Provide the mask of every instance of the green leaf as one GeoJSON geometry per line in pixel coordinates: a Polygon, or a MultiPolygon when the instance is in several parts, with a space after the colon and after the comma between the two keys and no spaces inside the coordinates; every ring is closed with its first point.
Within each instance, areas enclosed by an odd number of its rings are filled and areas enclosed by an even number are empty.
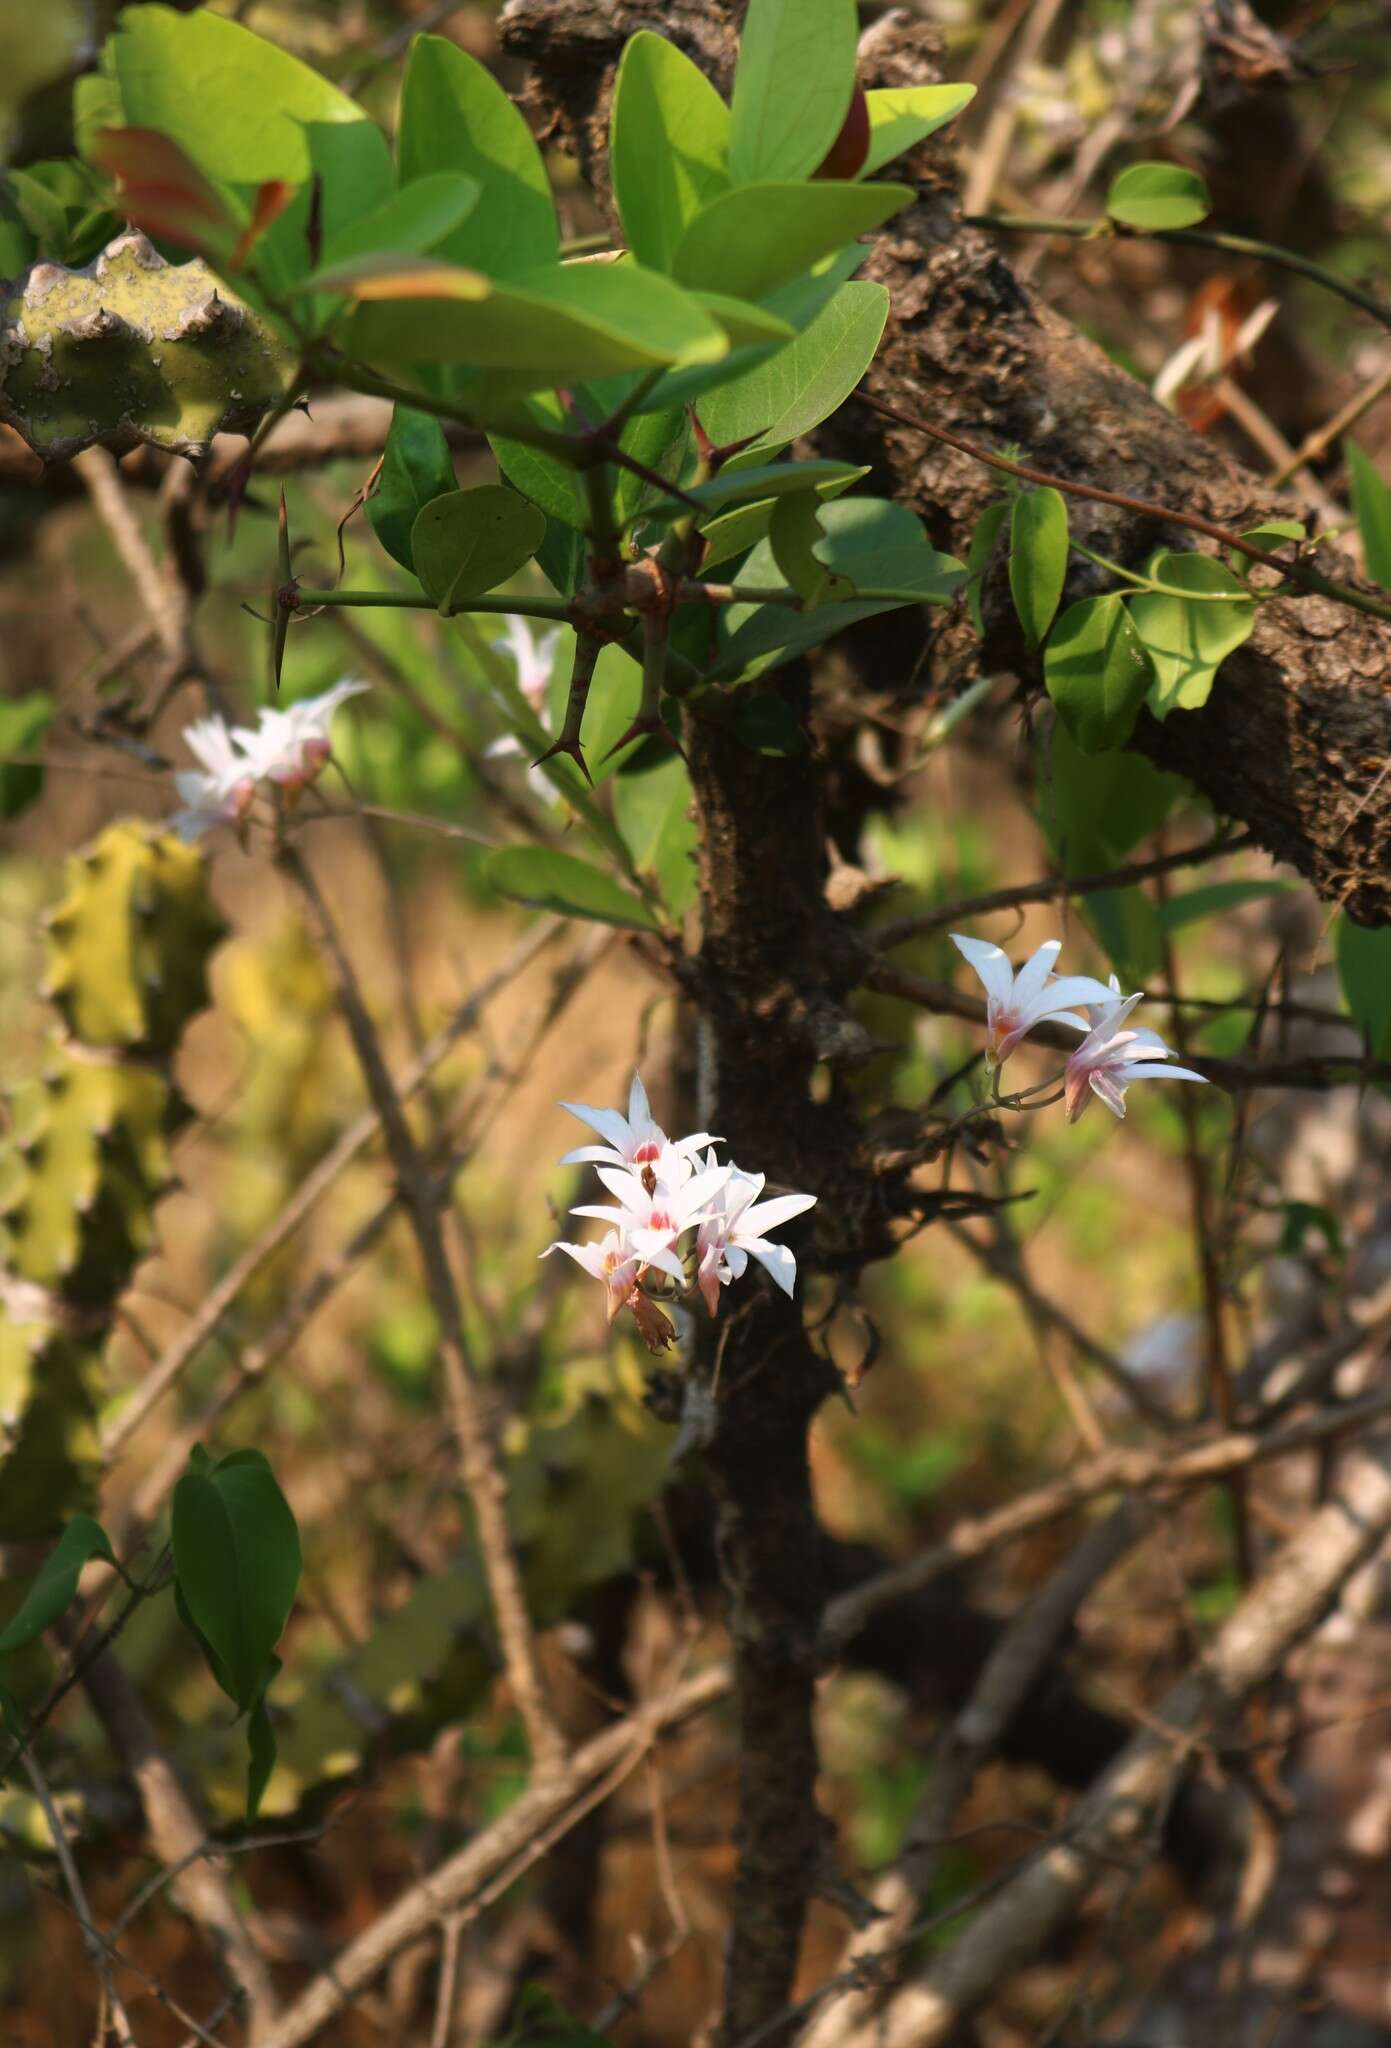
{"type": "Polygon", "coordinates": [[[1044,676],[1048,693],[1078,745],[1088,754],[1121,747],[1129,736],[1153,680],[1153,668],[1119,594],[1111,593],[1072,604],[1053,627],[1044,652],[1044,676]]]}
{"type": "Polygon", "coordinates": [[[813,607],[829,602],[846,602],[855,596],[855,586],[848,577],[832,572],[815,553],[815,545],[827,539],[820,523],[818,502],[812,492],[804,490],[779,497],[771,519],[768,540],[775,561],[787,583],[798,592],[806,606],[813,607]]]}
{"type": "Polygon", "coordinates": [[[1255,606],[1243,582],[1215,558],[1192,553],[1160,553],[1149,564],[1149,573],[1162,582],[1198,594],[1198,603],[1160,592],[1138,592],[1130,601],[1131,620],[1154,665],[1155,677],[1148,706],[1160,721],[1173,709],[1196,709],[1208,700],[1219,664],[1248,638],[1254,626],[1255,606]],[[1233,603],[1216,601],[1229,592],[1233,603]]]}
{"type": "MultiPolygon", "coordinates": [[[[1271,553],[1289,542],[1304,543],[1309,538],[1306,529],[1299,521],[1272,519],[1242,532],[1240,538],[1271,553]]],[[[1251,559],[1235,550],[1229,550],[1227,560],[1233,572],[1244,579],[1248,577],[1255,566],[1251,559]]]]}
{"type": "Polygon", "coordinates": [[[213,1673],[241,1711],[251,1710],[268,1682],[273,1652],[289,1617],[302,1567],[296,1520],[263,1454],[246,1449],[229,1455],[210,1469],[186,1471],[173,1495],[171,1534],[177,1587],[187,1612],[216,1659],[213,1673]]]}
{"type": "MultiPolygon", "coordinates": [[[[709,672],[716,681],[746,680],[829,638],[844,627],[908,601],[946,603],[966,573],[961,564],[931,548],[919,520],[908,509],[883,500],[857,497],[826,505],[822,515],[827,534],[820,553],[828,569],[848,576],[856,586],[912,591],[911,598],[866,597],[805,612],[758,604],[728,606],[721,611],[721,649],[709,672]]],[[[750,553],[734,581],[763,588],[780,580],[770,540],[764,540],[750,553]]]]}
{"type": "Polygon", "coordinates": [[[507,486],[490,484],[450,492],[427,502],[418,515],[411,532],[411,548],[415,571],[425,591],[447,612],[465,608],[468,599],[493,590],[531,560],[545,537],[545,514],[507,486]]]}
{"type": "Polygon", "coordinates": [[[722,360],[729,347],[723,330],[691,296],[654,273],[615,263],[559,266],[522,273],[513,284],[495,285],[480,273],[427,259],[363,260],[319,279],[319,290],[349,290],[359,302],[342,340],[347,352],[372,362],[409,369],[422,362],[461,364],[509,372],[508,390],[543,388],[626,371],[722,360]]]}
{"type": "Polygon", "coordinates": [[[445,242],[441,253],[451,262],[504,280],[559,261],[559,229],[544,163],[526,122],[491,72],[451,41],[432,34],[413,38],[402,89],[397,149],[403,182],[445,169],[461,173],[478,182],[484,198],[478,208],[445,242]]]}
{"type": "Polygon", "coordinates": [[[972,621],[978,634],[984,634],[984,624],[981,606],[981,593],[985,573],[1002,527],[1011,509],[1010,500],[1001,498],[988,504],[982,510],[973,533],[966,562],[968,580],[967,599],[972,621]]]}
{"type": "Polygon", "coordinates": [[[1110,186],[1104,209],[1112,219],[1136,229],[1161,231],[1187,228],[1203,220],[1211,212],[1211,199],[1201,175],[1174,164],[1144,161],[1121,172],[1110,186]]]}
{"type": "Polygon", "coordinates": [[[775,498],[791,493],[809,493],[819,486],[838,483],[844,486],[867,473],[866,468],[829,460],[810,460],[796,463],[780,462],[743,469],[727,468],[705,483],[689,486],[680,498],[661,498],[647,508],[644,516],[651,520],[673,520],[690,512],[693,503],[710,515],[738,505],[775,498]]]}
{"type": "Polygon", "coordinates": [[[1163,944],[1154,905],[1141,887],[1133,887],[1091,893],[1080,902],[1082,917],[1102,947],[1112,967],[1127,987],[1143,986],[1163,969],[1163,944]]]}
{"type": "Polygon", "coordinates": [[[39,691],[15,698],[0,698],[0,819],[13,818],[37,797],[43,787],[44,769],[39,763],[6,758],[39,751],[56,711],[55,701],[47,692],[39,691]]]}
{"type": "Polygon", "coordinates": [[[320,180],[320,222],[325,243],[390,196],[397,182],[386,138],[364,112],[319,73],[237,23],[204,10],[182,14],[163,4],[127,6],[103,57],[126,124],[157,129],[177,143],[206,175],[235,189],[247,202],[267,180],[302,189],[300,198],[257,243],[257,268],[283,278],[304,275],[312,255],[306,235],[312,180],[320,180]]]}
{"type": "Polygon", "coordinates": [[[804,179],[817,169],[835,139],[847,114],[855,84],[858,26],[856,0],[751,0],[743,26],[732,99],[729,151],[730,175],[737,184],[804,179]]]}
{"type": "MultiPolygon", "coordinates": [[[[756,544],[769,530],[777,498],[764,496],[740,505],[700,524],[706,547],[701,567],[704,574],[756,544]]],[[[823,502],[838,498],[870,472],[867,466],[853,467],[831,464],[842,473],[812,484],[815,495],[823,502]]]]}
{"type": "Polygon", "coordinates": [[[696,831],[692,814],[693,794],[686,765],[679,755],[668,752],[655,768],[618,775],[613,782],[613,817],[637,868],[653,878],[673,918],[680,917],[694,897],[698,881],[695,863],[696,831]]]}
{"type": "Polygon", "coordinates": [[[679,284],[756,300],[802,276],[813,264],[870,231],[913,200],[913,189],[899,185],[823,182],[811,184],[762,184],[739,187],[707,203],[686,228],[675,254],[673,273],[679,284]]]}
{"type": "Polygon", "coordinates": [[[1347,1008],[1363,1035],[1371,1055],[1376,1058],[1391,1058],[1391,927],[1370,928],[1353,923],[1345,914],[1338,918],[1336,949],[1338,974],[1347,1008]]]}
{"type": "Polygon", "coordinates": [[[871,90],[866,93],[870,117],[871,133],[868,157],[860,175],[869,176],[929,136],[961,112],[975,96],[976,87],[960,83],[918,87],[871,90]]]}
{"type": "Polygon", "coordinates": [[[650,931],[658,927],[646,904],[593,865],[571,855],[543,848],[518,846],[504,849],[490,856],[483,865],[483,878],[501,894],[528,905],[567,916],[586,918],[625,928],[650,931]]]}
{"type": "MultiPolygon", "coordinates": [[[[552,518],[580,531],[589,518],[587,500],[577,472],[504,433],[489,436],[494,455],[509,480],[552,518]]],[[[675,408],[664,412],[640,413],[625,425],[619,443],[626,452],[663,475],[676,475],[688,437],[685,411],[675,408]]],[[[628,470],[613,471],[615,509],[621,524],[636,517],[646,499],[659,495],[655,486],[628,470]]],[[[559,404],[546,393],[526,402],[526,416],[554,431],[564,431],[569,423],[559,404]]],[[[616,381],[599,395],[583,386],[576,394],[590,416],[600,416],[617,404],[620,386],[616,381]]]]}
{"type": "Polygon", "coordinates": [[[1277,878],[1237,880],[1206,885],[1170,898],[1156,907],[1160,931],[1169,932],[1214,915],[1223,914],[1244,904],[1290,893],[1296,885],[1277,878]]]}
{"type": "Polygon", "coordinates": [[[386,253],[422,254],[436,249],[477,206],[482,189],[476,180],[449,172],[432,173],[402,187],[366,216],[339,230],[323,249],[323,268],[328,268],[362,256],[386,253]]]}
{"type": "Polygon", "coordinates": [[[268,1688],[282,1668],[280,1658],[272,1655],[267,1680],[250,1711],[247,1728],[248,1749],[247,1816],[252,1822],[256,1819],[263,1796],[276,1762],[277,1747],[269,1716],[266,1699],[268,1688]]]}
{"type": "Polygon", "coordinates": [[[702,425],[712,441],[721,446],[757,434],[757,443],[734,460],[732,467],[751,467],[768,460],[770,453],[804,435],[835,412],[859,382],[877,350],[887,318],[890,297],[884,286],[857,280],[842,285],[796,339],[741,376],[705,394],[698,407],[702,425]]]}
{"type": "Polygon", "coordinates": [[[1016,611],[1029,646],[1036,650],[1047,632],[1063,589],[1068,561],[1068,513],[1063,495],[1051,486],[1022,491],[1015,499],[1012,513],[1009,576],[1016,611]]]}
{"type": "Polygon", "coordinates": [[[1138,843],[1158,829],[1189,785],[1179,777],[1163,773],[1138,754],[1130,752],[1089,755],[1080,748],[1060,720],[1054,726],[1040,775],[1039,812],[1045,835],[1064,872],[1072,876],[1102,871],[1122,862],[1138,843]]]}
{"type": "Polygon", "coordinates": [[[91,1516],[79,1514],[68,1523],[53,1550],[43,1562],[24,1601],[0,1634],[0,1654],[11,1654],[30,1645],[63,1614],[75,1598],[82,1568],[95,1557],[114,1564],[116,1560],[105,1532],[91,1516]]]}
{"type": "Polygon", "coordinates": [[[731,351],[752,347],[771,349],[782,345],[795,338],[797,330],[791,323],[762,306],[715,291],[703,289],[692,293],[693,298],[721,326],[729,342],[731,351]]]}
{"type": "Polygon", "coordinates": [[[458,488],[449,449],[441,424],[434,416],[398,405],[394,410],[376,490],[367,501],[367,516],[382,546],[403,568],[414,569],[411,536],[416,517],[426,504],[458,488]]]}
{"type": "Polygon", "coordinates": [[[619,65],[611,114],[610,165],[614,193],[628,246],[640,263],[661,271],[669,271],[683,232],[704,204],[728,187],[729,110],[704,73],[671,41],[643,29],[628,40],[619,65]]]}
{"type": "Polygon", "coordinates": [[[1377,468],[1356,443],[1348,439],[1343,445],[1350,478],[1352,503],[1364,549],[1367,574],[1382,587],[1391,588],[1391,493],[1377,468]]]}

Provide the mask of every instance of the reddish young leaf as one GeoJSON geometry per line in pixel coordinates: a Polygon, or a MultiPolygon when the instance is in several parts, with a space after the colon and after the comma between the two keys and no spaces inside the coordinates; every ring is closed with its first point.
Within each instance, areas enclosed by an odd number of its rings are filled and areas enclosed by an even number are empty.
{"type": "Polygon", "coordinates": [[[132,224],[151,234],[204,252],[235,236],[239,225],[218,190],[205,178],[177,143],[157,130],[131,127],[102,129],[92,153],[94,162],[118,182],[120,202],[132,224]]]}

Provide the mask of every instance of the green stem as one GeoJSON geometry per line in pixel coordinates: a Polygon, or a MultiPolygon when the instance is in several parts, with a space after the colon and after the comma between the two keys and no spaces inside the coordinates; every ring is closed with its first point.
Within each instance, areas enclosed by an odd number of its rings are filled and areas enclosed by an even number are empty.
{"type": "Polygon", "coordinates": [[[1347,281],[1331,270],[1295,252],[1259,240],[1222,231],[1195,228],[1147,230],[1104,218],[1085,220],[1017,214],[964,215],[963,225],[1013,232],[1086,239],[1147,239],[1247,256],[1305,277],[1363,310],[1391,330],[1391,304],[1347,281]]]}
{"type": "Polygon", "coordinates": [[[1069,548],[1094,564],[1108,571],[1140,591],[1160,594],[1190,602],[1239,603],[1244,601],[1261,602],[1290,593],[1279,590],[1263,591],[1193,591],[1170,586],[1155,578],[1138,574],[1111,560],[1070,537],[1069,548]]]}
{"type": "Polygon", "coordinates": [[[1011,460],[974,441],[879,398],[860,387],[855,394],[859,401],[884,417],[962,453],[986,467],[1033,485],[1051,487],[1066,495],[1117,507],[1137,516],[1175,525],[1201,534],[1277,572],[1306,592],[1323,595],[1350,608],[1391,623],[1391,603],[1329,579],[1302,561],[1287,562],[1214,521],[1145,499],[1066,478],[1011,460]]]}
{"type": "MultiPolygon", "coordinates": [[[[368,591],[321,590],[300,588],[297,593],[300,607],[401,608],[439,611],[437,602],[424,593],[383,593],[368,591]]],[[[469,597],[450,616],[471,612],[498,614],[514,614],[562,623],[568,620],[567,604],[561,599],[492,595],[469,597]]]]}

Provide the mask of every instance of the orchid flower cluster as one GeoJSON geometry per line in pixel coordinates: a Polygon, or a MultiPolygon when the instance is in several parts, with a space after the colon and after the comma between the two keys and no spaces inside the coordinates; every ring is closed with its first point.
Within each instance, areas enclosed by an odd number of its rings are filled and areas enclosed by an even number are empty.
{"type": "Polygon", "coordinates": [[[626,1115],[573,1102],[561,1105],[604,1140],[569,1151],[560,1164],[593,1163],[613,1203],[577,1206],[571,1213],[604,1221],[611,1226],[600,1243],[553,1242],[541,1256],[560,1250],[605,1285],[610,1322],[627,1307],[650,1351],[657,1355],[675,1341],[676,1329],[662,1304],[681,1303],[698,1292],[712,1318],[717,1313],[722,1289],[743,1276],[752,1257],[790,1298],[795,1288],[796,1262],[792,1252],[767,1236],[815,1205],[814,1195],[790,1192],[762,1199],[766,1178],[717,1161],[714,1146],[723,1141],[702,1130],[673,1140],[655,1123],[641,1078],[634,1074],[626,1115]]]}
{"type": "Polygon", "coordinates": [[[951,933],[952,941],[985,987],[987,1002],[985,1066],[995,1076],[1009,1056],[1035,1026],[1045,1021],[1063,1024],[1084,1034],[1067,1061],[1062,1078],[1067,1120],[1077,1122],[1094,1095],[1119,1119],[1126,1115],[1125,1092],[1132,1082],[1145,1078],[1205,1082],[1205,1075],[1168,1063],[1174,1055],[1157,1033],[1127,1023],[1143,992],[1124,997],[1114,973],[1108,986],[1089,976],[1055,976],[1053,970],[1062,942],[1047,940],[1016,973],[1000,946],[967,936],[951,933]],[[1085,1019],[1071,1007],[1078,1003],[1086,1009],[1085,1019]]]}
{"type": "Polygon", "coordinates": [[[322,772],[331,755],[330,727],[334,712],[347,699],[371,687],[362,680],[346,680],[319,695],[279,708],[261,707],[256,728],[229,728],[221,716],[210,716],[184,729],[183,740],[201,767],[175,773],[175,787],[184,807],[170,822],[182,839],[192,842],[220,824],[244,827],[259,785],[272,783],[291,801],[322,772]]]}

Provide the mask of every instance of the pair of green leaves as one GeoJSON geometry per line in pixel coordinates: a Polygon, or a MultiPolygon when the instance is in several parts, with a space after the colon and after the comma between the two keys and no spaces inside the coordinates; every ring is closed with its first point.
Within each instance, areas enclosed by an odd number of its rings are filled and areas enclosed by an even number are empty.
{"type": "Polygon", "coordinates": [[[515,491],[498,484],[458,490],[446,438],[436,418],[399,405],[394,411],[376,489],[367,502],[368,517],[384,548],[413,574],[445,613],[463,609],[469,600],[497,588],[533,558],[545,539],[545,514],[515,491]]]}
{"type": "MultiPolygon", "coordinates": [[[[219,1685],[249,1722],[248,1816],[254,1818],[276,1757],[266,1706],[266,1689],[280,1667],[274,1652],[293,1604],[302,1565],[296,1521],[262,1452],[247,1449],[214,1461],[199,1447],[173,1493],[171,1534],[176,1600],[181,1618],[196,1638],[219,1685]]],[[[12,1656],[34,1643],[73,1603],[83,1567],[94,1560],[117,1563],[108,1538],[93,1517],[81,1513],[68,1523],[17,1612],[0,1635],[0,1658],[12,1656]]],[[[22,1738],[23,1720],[12,1696],[0,1685],[0,1712],[11,1735],[22,1738]]]]}
{"type": "MultiPolygon", "coordinates": [[[[611,120],[610,157],[616,199],[628,246],[643,264],[694,284],[759,297],[813,261],[812,250],[827,254],[877,224],[905,200],[902,188],[878,187],[880,197],[846,179],[809,183],[839,135],[854,94],[858,23],[854,0],[754,0],[747,12],[730,107],[691,60],[665,39],[644,30],[628,41],[620,64],[611,120]]],[[[952,118],[973,96],[969,85],[945,85],[867,94],[869,150],[859,176],[878,169],[952,118]]]]}
{"type": "Polygon", "coordinates": [[[296,1520],[263,1453],[247,1448],[215,1462],[199,1447],[173,1493],[171,1530],[176,1600],[182,1619],[197,1639],[216,1682],[247,1721],[249,1756],[247,1803],[249,1817],[254,1818],[275,1762],[276,1746],[266,1703],[267,1689],[281,1667],[275,1650],[293,1605],[301,1570],[301,1550],[296,1520]]]}
{"type": "MultiPolygon", "coordinates": [[[[1221,662],[1251,634],[1256,604],[1243,580],[1218,559],[1193,553],[1160,552],[1151,560],[1146,574],[1158,588],[1117,590],[1080,600],[1056,616],[1066,577],[1070,545],[1067,506],[1061,493],[1050,486],[1019,492],[1010,511],[1009,583],[1017,615],[1030,648],[1043,647],[1044,680],[1050,696],[1074,740],[1084,751],[1096,753],[1123,746],[1144,703],[1161,720],[1174,710],[1198,709],[1208,698],[1221,662]]],[[[980,522],[967,566],[977,586],[1004,520],[1003,507],[991,506],[980,522]]],[[[1292,536],[1264,527],[1262,545],[1292,536]]]]}

